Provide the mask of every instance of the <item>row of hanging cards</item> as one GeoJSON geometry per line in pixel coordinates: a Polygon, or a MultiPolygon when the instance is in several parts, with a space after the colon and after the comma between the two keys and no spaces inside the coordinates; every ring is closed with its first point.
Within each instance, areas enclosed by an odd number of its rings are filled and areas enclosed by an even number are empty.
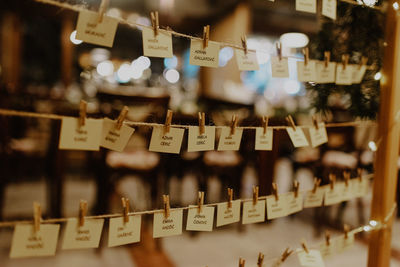
{"type": "MultiPolygon", "coordinates": [[[[322,15],[323,15],[332,19],[335,20],[337,15],[337,1],[335,0],[323,0],[322,3],[322,15]]],[[[317,13],[317,0],[296,0],[296,10],[299,11],[311,13],[317,13]]]]}

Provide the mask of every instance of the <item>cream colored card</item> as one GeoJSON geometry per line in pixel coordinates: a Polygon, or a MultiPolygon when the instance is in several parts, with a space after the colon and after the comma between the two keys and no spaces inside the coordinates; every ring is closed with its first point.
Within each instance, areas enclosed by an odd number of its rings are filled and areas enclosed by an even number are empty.
{"type": "Polygon", "coordinates": [[[260,222],[264,222],[265,220],[265,200],[258,200],[256,205],[253,205],[253,201],[247,201],[243,203],[243,209],[242,224],[248,224],[260,222]]]}
{"type": "Polygon", "coordinates": [[[359,66],[357,65],[353,65],[353,71],[352,82],[353,84],[357,84],[361,83],[365,74],[367,67],[366,65],[359,66]]]}
{"type": "Polygon", "coordinates": [[[265,135],[264,133],[264,128],[262,127],[258,127],[256,128],[255,143],[255,150],[272,150],[273,144],[273,129],[271,128],[267,128],[266,131],[265,135]]]}
{"type": "Polygon", "coordinates": [[[62,249],[66,250],[67,249],[97,248],[99,246],[99,242],[101,237],[102,230],[104,222],[104,219],[85,219],[84,224],[81,228],[79,225],[79,220],[76,218],[70,218],[67,222],[63,238],[62,249]]]}
{"type": "Polygon", "coordinates": [[[250,52],[249,50],[247,54],[245,54],[245,51],[241,49],[235,49],[236,60],[239,70],[244,71],[248,71],[259,70],[259,65],[257,59],[256,52],[250,52]]]}
{"type": "Polygon", "coordinates": [[[316,61],[314,60],[309,60],[307,65],[305,65],[305,62],[299,61],[297,61],[297,76],[298,81],[303,82],[314,82],[317,80],[316,61]]]}
{"type": "Polygon", "coordinates": [[[334,20],[336,20],[337,12],[337,4],[336,0],[322,0],[322,15],[323,15],[330,18],[334,20]]]}
{"type": "Polygon", "coordinates": [[[158,33],[155,37],[154,30],[146,27],[142,27],[143,52],[144,56],[152,57],[169,58],[173,57],[172,34],[168,32],[161,29],[158,30],[158,33]]]}
{"type": "Polygon", "coordinates": [[[98,23],[99,13],[97,12],[83,10],[79,12],[76,30],[76,39],[78,39],[88,43],[110,47],[114,46],[113,45],[114,38],[118,25],[118,21],[114,18],[104,15],[101,23],[98,23]]]}
{"type": "Polygon", "coordinates": [[[289,192],[285,194],[286,203],[287,213],[286,215],[288,215],[299,212],[303,209],[303,195],[299,192],[296,198],[294,192],[289,192]]]}
{"type": "Polygon", "coordinates": [[[40,230],[35,233],[33,225],[29,224],[17,224],[15,227],[11,243],[10,258],[36,257],[47,256],[54,256],[56,251],[58,237],[59,233],[60,225],[56,224],[40,224],[40,230]]]}
{"type": "Polygon", "coordinates": [[[189,206],[187,221],[186,230],[191,231],[212,231],[213,227],[214,213],[214,207],[203,207],[201,212],[199,214],[199,211],[198,206],[189,206]]]}
{"type": "Polygon", "coordinates": [[[231,133],[231,128],[229,127],[222,127],[218,145],[218,150],[221,151],[225,151],[232,150],[234,151],[239,150],[242,136],[243,130],[242,128],[237,128],[236,127],[235,132],[232,136],[231,133]]]}
{"type": "Polygon", "coordinates": [[[324,203],[325,206],[327,206],[339,203],[343,201],[343,195],[342,193],[344,188],[344,183],[338,182],[336,182],[334,187],[333,190],[331,189],[330,184],[323,186],[325,190],[324,203]]]}
{"type": "Polygon", "coordinates": [[[183,137],[184,133],[184,129],[176,128],[171,127],[169,133],[164,133],[164,126],[157,126],[152,128],[153,130],[149,147],[149,151],[158,152],[170,153],[179,154],[180,152],[183,137]]]}
{"type": "Polygon", "coordinates": [[[349,181],[348,185],[346,186],[345,182],[344,184],[342,194],[342,201],[347,201],[352,199],[355,198],[354,193],[352,186],[352,183],[349,181]]]}
{"type": "Polygon", "coordinates": [[[290,127],[287,127],[286,129],[292,142],[295,148],[296,147],[302,147],[309,146],[309,144],[306,138],[302,129],[298,127],[296,127],[296,130],[292,130],[294,129],[290,127]]]}
{"type": "Polygon", "coordinates": [[[336,253],[336,243],[332,238],[329,245],[325,244],[327,243],[325,242],[319,245],[319,249],[322,257],[325,259],[335,255],[336,253]]]}
{"type": "Polygon", "coordinates": [[[197,126],[190,126],[188,132],[188,152],[201,151],[205,151],[214,150],[215,142],[215,126],[205,126],[205,129],[204,134],[200,134],[199,127],[197,126]]]}
{"type": "Polygon", "coordinates": [[[79,128],[78,119],[75,118],[65,117],[62,120],[60,138],[59,145],[59,149],[80,150],[88,150],[95,151],[99,150],[100,146],[101,135],[103,123],[103,120],[97,119],[85,119],[85,124],[79,128]]]}
{"type": "Polygon", "coordinates": [[[336,63],[334,62],[329,62],[327,67],[325,67],[325,63],[323,62],[318,62],[316,63],[317,75],[317,82],[320,83],[334,83],[335,81],[336,63]]]}
{"type": "Polygon", "coordinates": [[[128,222],[124,223],[124,217],[110,218],[109,225],[108,242],[108,246],[111,247],[139,242],[140,242],[141,232],[141,215],[131,215],[128,222]]]}
{"type": "Polygon", "coordinates": [[[335,239],[336,249],[338,253],[340,253],[344,251],[349,249],[354,246],[354,231],[350,231],[349,233],[348,231],[348,236],[346,239],[344,234],[336,238],[335,239]]]}
{"type": "Polygon", "coordinates": [[[312,190],[306,192],[303,205],[304,208],[310,208],[319,207],[323,206],[323,203],[325,191],[323,187],[318,187],[315,193],[314,194],[312,190]]]}
{"type": "Polygon", "coordinates": [[[271,63],[272,77],[279,78],[288,78],[289,76],[288,63],[288,59],[283,57],[282,56],[281,61],[278,56],[274,57],[271,57],[271,63]]]}
{"type": "Polygon", "coordinates": [[[343,64],[339,63],[341,64],[337,64],[336,71],[336,84],[341,85],[350,85],[352,84],[353,76],[353,66],[351,65],[347,65],[345,69],[343,68],[343,64]]]}
{"type": "Polygon", "coordinates": [[[368,194],[369,188],[369,180],[364,178],[360,181],[357,177],[356,179],[351,179],[350,181],[353,192],[353,196],[356,197],[362,197],[368,194]]]}
{"type": "Polygon", "coordinates": [[[296,10],[299,11],[307,12],[312,13],[316,13],[316,0],[296,0],[296,10]]]}
{"type": "Polygon", "coordinates": [[[287,216],[288,212],[288,209],[286,195],[282,194],[279,194],[279,199],[277,202],[274,195],[271,195],[267,196],[266,201],[267,216],[268,220],[269,220],[281,217],[287,216]]]}
{"type": "Polygon", "coordinates": [[[116,126],[117,122],[108,118],[104,118],[103,123],[101,142],[100,145],[108,149],[117,151],[122,152],[127,144],[130,138],[134,132],[134,128],[130,127],[126,125],[122,125],[119,131],[116,126]]]}
{"type": "Polygon", "coordinates": [[[216,226],[218,227],[229,224],[235,223],[240,221],[240,211],[241,201],[239,200],[234,200],[230,203],[232,203],[232,207],[228,209],[228,202],[219,203],[217,207],[217,219],[216,226]]]}
{"type": "Polygon", "coordinates": [[[301,266],[308,267],[323,267],[325,266],[321,255],[320,251],[316,250],[309,250],[309,253],[305,252],[304,249],[297,249],[296,252],[301,266]]]}
{"type": "Polygon", "coordinates": [[[194,65],[217,68],[219,63],[219,51],[220,47],[218,43],[212,41],[208,41],[208,45],[204,50],[203,47],[203,40],[201,40],[191,39],[190,52],[190,65],[194,65]]]}
{"type": "Polygon", "coordinates": [[[309,130],[311,142],[312,147],[316,147],[328,142],[328,138],[326,128],[324,123],[322,122],[323,123],[318,123],[318,129],[315,127],[310,127],[309,130]]]}
{"type": "Polygon", "coordinates": [[[170,216],[167,218],[164,217],[164,211],[162,210],[158,212],[154,213],[153,230],[153,238],[165,237],[170,236],[178,235],[182,234],[182,228],[183,210],[181,209],[171,209],[170,212],[170,216]]]}

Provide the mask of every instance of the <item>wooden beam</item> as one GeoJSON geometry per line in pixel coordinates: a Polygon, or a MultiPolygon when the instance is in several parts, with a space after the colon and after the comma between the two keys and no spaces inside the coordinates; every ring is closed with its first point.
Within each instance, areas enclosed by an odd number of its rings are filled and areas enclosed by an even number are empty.
{"type": "MultiPolygon", "coordinates": [[[[381,139],[376,155],[375,170],[372,205],[371,210],[371,220],[375,220],[379,222],[383,222],[385,218],[390,212],[395,202],[398,170],[397,164],[399,153],[399,124],[396,120],[396,114],[400,114],[400,57],[399,53],[400,39],[400,20],[392,6],[394,1],[390,0],[388,7],[386,20],[385,41],[387,44],[385,48],[383,62],[381,84],[380,109],[378,120],[378,135],[381,139]]],[[[391,250],[392,220],[387,223],[387,227],[377,231],[372,231],[369,246],[368,267],[390,267],[391,250]]]]}

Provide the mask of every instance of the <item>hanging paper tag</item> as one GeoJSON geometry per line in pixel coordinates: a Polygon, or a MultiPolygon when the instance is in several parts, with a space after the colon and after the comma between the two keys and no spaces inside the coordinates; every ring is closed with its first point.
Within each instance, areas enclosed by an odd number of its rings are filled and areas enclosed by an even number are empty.
{"type": "Polygon", "coordinates": [[[128,222],[124,223],[124,217],[111,218],[109,222],[108,247],[112,247],[139,242],[140,242],[141,224],[141,215],[131,215],[128,222]]]}
{"type": "Polygon", "coordinates": [[[323,203],[325,191],[325,188],[323,187],[318,187],[315,192],[314,194],[312,190],[306,192],[306,194],[304,200],[304,205],[303,203],[304,208],[322,207],[323,203]]]}
{"type": "Polygon", "coordinates": [[[156,37],[154,34],[154,30],[146,27],[142,28],[143,49],[143,53],[145,56],[152,57],[169,58],[173,57],[172,35],[170,32],[159,29],[156,37]]]}
{"type": "Polygon", "coordinates": [[[114,18],[104,15],[101,23],[98,23],[99,13],[91,11],[80,11],[79,13],[76,31],[77,29],[76,38],[88,43],[110,47],[114,46],[113,45],[114,38],[118,25],[118,21],[114,18]]]}
{"type": "Polygon", "coordinates": [[[189,207],[187,221],[186,230],[191,231],[212,231],[213,226],[214,212],[214,207],[203,207],[201,212],[199,214],[198,210],[199,212],[198,206],[191,205],[189,207]]]}
{"type": "Polygon", "coordinates": [[[327,206],[339,203],[343,201],[343,197],[342,193],[344,188],[344,183],[340,182],[336,182],[334,186],[333,191],[331,188],[329,184],[324,186],[325,192],[324,205],[327,206]]]}
{"type": "Polygon", "coordinates": [[[84,225],[81,228],[79,225],[79,221],[76,217],[68,219],[64,233],[64,236],[62,246],[62,250],[71,249],[94,248],[98,248],[104,221],[104,219],[85,219],[84,225]]]}
{"type": "Polygon", "coordinates": [[[154,212],[153,231],[153,238],[164,237],[178,235],[182,234],[182,228],[183,210],[181,209],[171,209],[170,214],[168,218],[165,218],[163,210],[155,213],[154,212]]]}
{"type": "Polygon", "coordinates": [[[164,133],[164,126],[157,126],[153,128],[149,149],[149,151],[158,152],[170,153],[179,154],[180,152],[184,131],[184,129],[176,128],[171,127],[169,133],[164,133]]]}
{"type": "Polygon", "coordinates": [[[199,127],[200,126],[191,126],[189,127],[188,136],[188,152],[201,151],[205,151],[214,150],[215,142],[215,126],[207,126],[203,127],[205,128],[204,134],[200,134],[199,127]]]}
{"type": "Polygon", "coordinates": [[[216,226],[219,227],[225,225],[234,223],[240,221],[240,209],[241,201],[239,200],[234,200],[230,203],[232,203],[232,207],[228,209],[228,204],[227,202],[219,203],[217,207],[217,219],[216,226]]]}
{"type": "Polygon", "coordinates": [[[262,127],[258,127],[256,128],[255,143],[255,150],[272,150],[273,142],[273,129],[271,128],[267,128],[266,131],[265,135],[264,133],[264,128],[262,127]]]}
{"type": "Polygon", "coordinates": [[[265,200],[258,200],[256,205],[253,205],[253,201],[247,201],[243,203],[243,209],[242,224],[248,224],[260,222],[264,222],[265,220],[265,200]]]}
{"type": "Polygon", "coordinates": [[[280,61],[279,57],[271,57],[271,63],[272,77],[279,78],[288,78],[289,76],[288,63],[288,59],[282,57],[280,61]]]}
{"type": "Polygon", "coordinates": [[[15,227],[12,239],[10,254],[10,258],[36,257],[47,256],[54,256],[56,251],[58,237],[59,233],[60,225],[56,224],[40,224],[40,230],[35,232],[34,230],[34,226],[29,224],[19,224],[15,226],[15,227]]]}
{"type": "Polygon", "coordinates": [[[190,52],[190,63],[191,65],[195,65],[209,67],[213,67],[217,68],[219,63],[219,50],[220,48],[218,42],[208,41],[208,45],[207,47],[203,49],[203,40],[199,40],[191,39],[190,52]]]}
{"type": "Polygon", "coordinates": [[[364,76],[367,69],[367,67],[366,65],[360,66],[362,67],[354,65],[353,67],[353,71],[352,82],[354,84],[358,84],[362,82],[364,76]]]}
{"type": "Polygon", "coordinates": [[[286,196],[282,194],[279,194],[279,200],[277,201],[274,195],[271,195],[267,196],[266,201],[267,216],[268,220],[286,216],[288,213],[288,209],[286,196]]]}
{"type": "Polygon", "coordinates": [[[335,241],[338,254],[354,246],[354,230],[349,232],[348,231],[348,236],[346,239],[344,234],[336,238],[335,241]]]}
{"type": "Polygon", "coordinates": [[[114,151],[122,152],[135,130],[133,128],[126,125],[122,125],[119,131],[116,126],[117,122],[107,118],[104,118],[103,123],[101,142],[101,146],[111,150],[116,150],[114,151]]]}
{"type": "Polygon", "coordinates": [[[320,251],[316,250],[309,250],[309,253],[307,253],[302,249],[297,249],[296,251],[301,266],[308,267],[323,267],[325,266],[321,255],[320,251]]]}
{"type": "Polygon", "coordinates": [[[320,252],[322,257],[325,259],[330,257],[334,255],[335,255],[337,249],[336,246],[336,242],[332,239],[329,245],[329,247],[325,242],[319,245],[320,252]]]}
{"type": "Polygon", "coordinates": [[[294,192],[290,192],[285,194],[286,203],[287,211],[287,215],[288,215],[299,212],[303,209],[303,195],[299,192],[297,196],[298,197],[296,197],[294,192]]]}
{"type": "Polygon", "coordinates": [[[359,179],[352,179],[350,180],[352,191],[353,189],[353,196],[356,197],[362,197],[368,194],[369,188],[369,180],[364,178],[360,181],[359,179]]]}
{"type": "Polygon", "coordinates": [[[296,128],[296,130],[294,130],[290,127],[287,127],[286,129],[292,142],[295,148],[296,147],[302,147],[309,146],[309,144],[301,128],[296,128]]]}
{"type": "Polygon", "coordinates": [[[349,181],[348,185],[344,184],[342,194],[342,201],[347,201],[354,198],[355,197],[353,193],[354,193],[352,186],[352,183],[349,181]]]}
{"type": "Polygon", "coordinates": [[[85,125],[79,127],[79,120],[75,118],[64,117],[62,120],[60,138],[59,145],[59,149],[80,150],[86,150],[95,151],[99,150],[100,146],[100,139],[102,135],[98,134],[102,132],[103,121],[98,119],[85,119],[85,125]]]}
{"type": "Polygon", "coordinates": [[[239,70],[244,71],[248,71],[259,70],[259,65],[257,59],[256,53],[254,52],[249,52],[246,54],[245,55],[245,51],[241,49],[235,49],[236,59],[239,70]]]}
{"type": "Polygon", "coordinates": [[[335,81],[336,62],[329,62],[327,67],[325,67],[325,63],[323,62],[317,62],[316,66],[317,70],[317,82],[322,84],[325,83],[334,83],[335,81]]]}
{"type": "Polygon", "coordinates": [[[312,147],[316,147],[328,142],[328,139],[325,124],[323,123],[318,123],[318,129],[315,127],[311,127],[309,128],[311,143],[312,147]]]}
{"type": "Polygon", "coordinates": [[[312,13],[316,13],[316,0],[296,0],[296,10],[299,11],[307,12],[312,13]]]}
{"type": "Polygon", "coordinates": [[[353,66],[351,65],[347,65],[345,69],[343,69],[343,64],[337,64],[336,71],[336,84],[341,85],[350,85],[352,84],[353,76],[353,66]]]}
{"type": "Polygon", "coordinates": [[[305,62],[298,61],[297,64],[297,69],[298,81],[303,82],[315,82],[317,79],[316,65],[316,61],[312,60],[309,60],[307,65],[305,65],[305,62]]]}
{"type": "Polygon", "coordinates": [[[219,139],[218,150],[221,151],[230,151],[228,150],[234,151],[239,150],[240,145],[243,131],[243,128],[237,128],[236,127],[235,132],[232,136],[230,127],[223,127],[221,131],[220,137],[219,139]]]}
{"type": "Polygon", "coordinates": [[[322,15],[323,15],[330,18],[334,20],[336,20],[337,8],[337,4],[336,0],[323,0],[322,3],[322,15]]]}

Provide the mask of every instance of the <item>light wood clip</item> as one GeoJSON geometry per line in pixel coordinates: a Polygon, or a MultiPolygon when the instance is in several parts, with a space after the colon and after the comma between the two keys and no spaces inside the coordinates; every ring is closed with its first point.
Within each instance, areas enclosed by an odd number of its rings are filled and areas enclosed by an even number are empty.
{"type": "Polygon", "coordinates": [[[158,34],[159,24],[159,20],[158,11],[155,11],[150,13],[151,21],[154,33],[154,36],[157,36],[158,34]]]}
{"type": "Polygon", "coordinates": [[[316,117],[314,116],[312,116],[312,120],[315,128],[318,130],[319,128],[318,121],[316,117]]]}
{"type": "Polygon", "coordinates": [[[129,221],[129,212],[130,206],[129,199],[124,197],[121,198],[121,199],[123,210],[124,223],[128,223],[129,221]]]}
{"type": "Polygon", "coordinates": [[[281,42],[277,42],[276,44],[277,54],[280,62],[282,59],[282,46],[281,42]]]}
{"type": "Polygon", "coordinates": [[[321,182],[321,179],[315,177],[314,180],[314,186],[312,192],[314,194],[315,194],[321,182]]]}
{"type": "Polygon", "coordinates": [[[289,249],[291,248],[287,247],[284,252],[283,252],[281,256],[280,261],[283,262],[293,253],[293,252],[294,251],[289,249]]]}
{"type": "Polygon", "coordinates": [[[324,64],[325,68],[327,68],[329,64],[330,60],[331,53],[329,52],[331,51],[325,51],[324,54],[324,64]]]}
{"type": "Polygon", "coordinates": [[[201,213],[203,209],[204,201],[204,192],[200,191],[198,193],[198,213],[201,213]]]}
{"type": "Polygon", "coordinates": [[[350,229],[349,225],[345,224],[344,223],[344,227],[343,225],[345,239],[348,239],[348,233],[350,229]]]}
{"type": "Polygon", "coordinates": [[[264,254],[260,252],[259,253],[257,262],[257,266],[260,267],[264,266],[263,265],[264,259],[264,254]]]}
{"type": "Polygon", "coordinates": [[[350,186],[349,185],[350,177],[350,172],[345,171],[343,172],[343,176],[345,183],[346,187],[350,186]]]}
{"type": "Polygon", "coordinates": [[[79,227],[83,227],[85,222],[85,217],[87,213],[87,201],[83,200],[80,200],[79,207],[79,227]]]}
{"type": "Polygon", "coordinates": [[[279,201],[279,197],[277,185],[274,181],[272,184],[272,193],[274,194],[276,202],[277,201],[279,201]]]}
{"type": "Polygon", "coordinates": [[[288,115],[286,118],[286,120],[290,126],[291,126],[294,131],[296,131],[296,126],[293,119],[291,115],[288,115]]]}
{"type": "Polygon", "coordinates": [[[33,202],[33,211],[34,231],[35,233],[39,231],[40,230],[41,216],[41,205],[37,202],[33,202]]]}
{"type": "Polygon", "coordinates": [[[265,116],[262,117],[263,131],[263,135],[264,135],[266,134],[269,121],[269,118],[265,116]]]}
{"type": "Polygon", "coordinates": [[[309,62],[309,49],[310,48],[307,47],[303,48],[304,60],[304,65],[307,66],[309,62]]]}
{"type": "Polygon", "coordinates": [[[362,182],[363,179],[362,176],[363,171],[362,168],[357,168],[357,171],[359,182],[362,182]]]}
{"type": "Polygon", "coordinates": [[[126,106],[124,106],[119,115],[117,119],[117,123],[116,126],[117,130],[120,130],[127,115],[129,111],[129,108],[126,106]]]}
{"type": "Polygon", "coordinates": [[[171,127],[172,119],[173,112],[172,110],[168,110],[167,112],[164,128],[164,134],[170,133],[169,132],[171,127]]]}
{"type": "Polygon", "coordinates": [[[336,181],[336,175],[335,175],[331,173],[329,174],[330,188],[332,190],[334,190],[335,185],[336,181]]]}
{"type": "Polygon", "coordinates": [[[366,65],[368,61],[368,58],[364,56],[362,56],[359,64],[358,69],[360,70],[362,66],[366,65]]]}
{"type": "Polygon", "coordinates": [[[228,199],[227,206],[228,204],[228,209],[232,208],[233,193],[233,189],[232,188],[228,188],[227,190],[228,194],[228,199]]]}
{"type": "Polygon", "coordinates": [[[245,267],[245,260],[241,258],[239,258],[239,267],[245,267]]]}
{"type": "Polygon", "coordinates": [[[309,249],[308,248],[305,240],[304,239],[301,243],[301,245],[304,250],[307,254],[309,253],[309,249]]]}
{"type": "Polygon", "coordinates": [[[230,135],[234,135],[235,133],[236,128],[238,123],[238,118],[236,114],[234,114],[233,116],[232,114],[231,126],[230,126],[231,128],[230,135]]]}
{"type": "Polygon", "coordinates": [[[331,238],[330,233],[327,229],[325,232],[325,236],[326,246],[330,246],[331,242],[330,240],[331,238]]]}
{"type": "Polygon", "coordinates": [[[169,195],[163,195],[164,212],[164,217],[167,218],[170,216],[170,206],[169,195]]]}
{"type": "Polygon", "coordinates": [[[79,117],[78,126],[81,127],[85,125],[85,121],[87,114],[87,102],[83,100],[80,101],[79,113],[79,117]]]}
{"type": "Polygon", "coordinates": [[[248,51],[247,43],[247,39],[246,35],[243,35],[241,38],[241,40],[243,48],[245,55],[247,55],[248,51]]]}
{"type": "Polygon", "coordinates": [[[204,26],[203,29],[203,49],[207,48],[208,46],[209,38],[210,26],[208,25],[206,26],[204,26]]]}
{"type": "Polygon", "coordinates": [[[299,193],[299,182],[296,180],[294,180],[293,183],[294,194],[295,198],[297,198],[299,193]]]}
{"type": "Polygon", "coordinates": [[[110,0],[102,0],[100,5],[99,12],[98,23],[100,24],[102,21],[105,13],[108,8],[110,0]]]}
{"type": "Polygon", "coordinates": [[[349,54],[345,54],[343,55],[342,56],[342,61],[343,67],[343,71],[345,70],[348,64],[349,58],[349,54]]]}
{"type": "Polygon", "coordinates": [[[259,187],[257,186],[253,186],[253,205],[256,205],[258,202],[259,191],[259,187]]]}
{"type": "Polygon", "coordinates": [[[199,128],[200,135],[203,135],[205,132],[205,113],[203,112],[198,112],[199,128]]]}

